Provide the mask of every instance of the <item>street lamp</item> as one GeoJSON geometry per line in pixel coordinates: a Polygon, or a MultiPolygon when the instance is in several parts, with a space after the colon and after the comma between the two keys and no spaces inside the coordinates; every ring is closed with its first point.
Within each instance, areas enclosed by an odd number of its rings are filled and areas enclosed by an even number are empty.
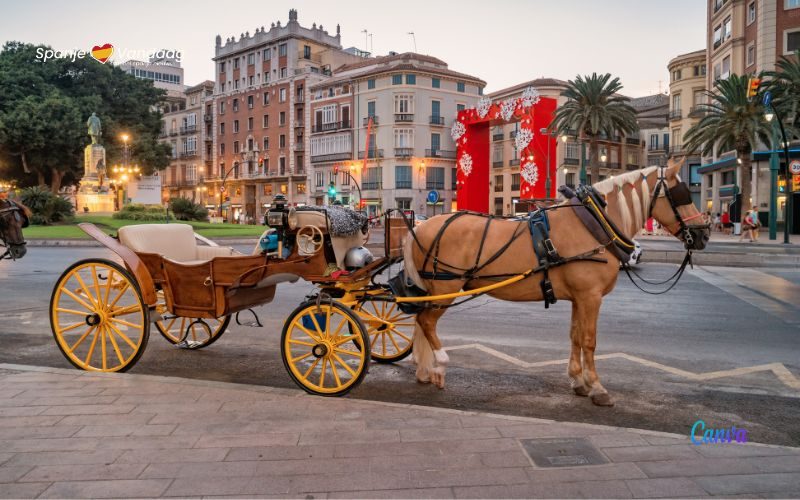
{"type": "MultiPolygon", "coordinates": [[[[771,106],[772,96],[770,92],[765,92],[764,98],[765,112],[765,120],[772,122],[773,118],[777,118],[777,122],[783,141],[783,150],[785,159],[786,199],[784,206],[784,244],[789,244],[789,229],[791,225],[792,205],[793,204],[792,177],[789,166],[790,161],[788,143],[782,118],[777,108],[771,106]]],[[[771,185],[770,214],[776,214],[777,216],[777,171],[779,167],[777,159],[777,154],[775,154],[776,161],[771,162],[771,185]]],[[[773,217],[771,215],[770,220],[770,239],[773,239],[773,217]]],[[[773,142],[777,143],[777,131],[773,136],[773,142]]],[[[773,145],[773,151],[777,147],[773,145]]]]}
{"type": "MultiPolygon", "coordinates": [[[[546,127],[540,129],[540,133],[544,134],[548,136],[547,145],[546,170],[546,175],[545,188],[546,194],[545,198],[550,199],[551,190],[550,163],[550,138],[551,134],[546,127]]],[[[532,155],[527,159],[531,162],[534,160],[532,155]]]]}

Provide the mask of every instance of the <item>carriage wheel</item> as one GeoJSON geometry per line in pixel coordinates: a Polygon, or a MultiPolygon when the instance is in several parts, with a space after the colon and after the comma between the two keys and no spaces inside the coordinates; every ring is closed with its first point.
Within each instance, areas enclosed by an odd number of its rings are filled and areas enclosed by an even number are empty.
{"type": "Polygon", "coordinates": [[[416,315],[403,313],[396,303],[366,300],[365,302],[354,307],[367,327],[370,340],[372,359],[380,363],[390,363],[399,361],[406,358],[412,351],[412,341],[416,315]]]}
{"type": "MultiPolygon", "coordinates": [[[[231,318],[229,315],[214,319],[204,319],[209,328],[207,329],[197,324],[195,318],[177,317],[155,321],[156,328],[166,340],[173,344],[180,344],[187,327],[190,327],[185,346],[190,349],[199,349],[207,347],[217,341],[226,330],[231,318]]],[[[162,290],[157,293],[158,302],[155,311],[160,315],[168,313],[162,290]]]]}
{"type": "Polygon", "coordinates": [[[358,385],[364,377],[369,363],[369,340],[365,326],[355,312],[338,302],[320,303],[312,300],[303,303],[291,313],[284,325],[281,342],[281,351],[284,364],[292,379],[306,391],[313,394],[332,396],[344,395],[358,385]]]}
{"type": "Polygon", "coordinates": [[[136,363],[146,346],[149,334],[149,309],[143,300],[136,280],[120,264],[104,259],[87,259],[75,263],[64,272],[55,284],[50,304],[51,328],[59,349],[75,367],[90,371],[115,372],[126,371],[136,363]]]}

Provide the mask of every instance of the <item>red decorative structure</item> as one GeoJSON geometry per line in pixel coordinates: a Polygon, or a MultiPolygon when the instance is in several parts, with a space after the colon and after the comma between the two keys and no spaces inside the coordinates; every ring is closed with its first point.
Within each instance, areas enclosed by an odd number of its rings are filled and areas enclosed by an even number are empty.
{"type": "Polygon", "coordinates": [[[557,142],[555,137],[539,132],[551,123],[557,104],[556,99],[541,97],[534,88],[529,87],[520,97],[494,103],[487,97],[482,98],[476,107],[460,111],[451,131],[451,135],[457,147],[457,209],[488,213],[489,209],[489,196],[491,127],[517,121],[521,125],[515,138],[520,162],[520,200],[556,198],[556,154],[557,142]],[[547,174],[547,168],[550,172],[551,186],[550,193],[546,192],[545,181],[547,174]]]}

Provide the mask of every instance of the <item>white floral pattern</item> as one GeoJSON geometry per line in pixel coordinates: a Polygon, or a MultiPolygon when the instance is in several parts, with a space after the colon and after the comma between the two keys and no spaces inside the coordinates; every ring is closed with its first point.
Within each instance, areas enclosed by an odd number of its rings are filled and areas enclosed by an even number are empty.
{"type": "Polygon", "coordinates": [[[512,118],[516,107],[516,101],[512,99],[506,101],[501,104],[500,109],[500,115],[504,121],[508,121],[512,118]]]}
{"type": "Polygon", "coordinates": [[[520,128],[515,139],[515,144],[518,151],[521,151],[526,148],[533,138],[533,133],[530,129],[526,128],[520,128]]]}
{"type": "Polygon", "coordinates": [[[492,104],[491,98],[484,96],[479,101],[476,107],[479,116],[482,120],[487,115],[492,104]]]}
{"type": "Polygon", "coordinates": [[[530,186],[534,186],[538,179],[538,168],[535,162],[530,162],[523,165],[521,169],[520,173],[522,177],[530,186]]]}
{"type": "Polygon", "coordinates": [[[535,88],[531,86],[526,88],[523,92],[520,101],[523,107],[527,108],[532,106],[539,102],[541,97],[539,91],[535,88]]]}
{"type": "Polygon", "coordinates": [[[453,125],[451,129],[451,136],[453,141],[457,141],[466,133],[466,128],[462,122],[458,120],[456,120],[453,125]]]}
{"type": "Polygon", "coordinates": [[[464,153],[461,158],[459,162],[459,166],[461,170],[465,176],[469,176],[472,170],[473,164],[472,156],[467,153],[464,153]]]}

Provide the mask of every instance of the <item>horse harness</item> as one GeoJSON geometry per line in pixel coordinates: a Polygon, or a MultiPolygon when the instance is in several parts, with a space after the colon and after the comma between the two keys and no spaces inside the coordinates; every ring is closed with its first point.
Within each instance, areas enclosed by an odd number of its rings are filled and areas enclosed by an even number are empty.
{"type": "Polygon", "coordinates": [[[15,218],[22,228],[29,227],[29,220],[23,208],[18,204],[11,200],[3,200],[6,206],[0,209],[0,247],[7,249],[0,256],[0,260],[5,259],[13,259],[14,257],[11,251],[11,247],[25,245],[26,241],[18,243],[8,243],[3,237],[5,227],[7,224],[6,220],[9,214],[15,218]]]}

